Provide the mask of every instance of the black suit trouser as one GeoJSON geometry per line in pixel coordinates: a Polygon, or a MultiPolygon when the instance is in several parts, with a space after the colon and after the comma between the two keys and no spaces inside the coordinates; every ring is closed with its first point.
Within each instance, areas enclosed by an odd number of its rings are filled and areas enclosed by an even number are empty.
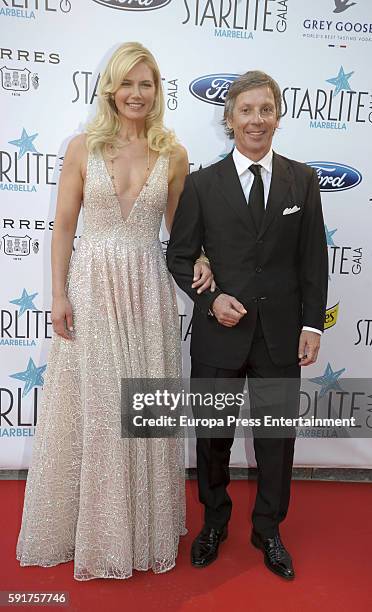
{"type": "MultiPolygon", "coordinates": [[[[253,527],[255,531],[264,537],[273,537],[278,531],[279,523],[284,520],[288,511],[295,439],[295,432],[290,433],[286,432],[285,437],[263,437],[263,433],[253,428],[255,454],[257,465],[257,492],[252,517],[253,527]]],[[[262,411],[255,412],[255,383],[263,385],[262,379],[275,379],[278,383],[283,378],[283,389],[278,393],[287,399],[283,410],[283,402],[279,411],[281,416],[289,416],[293,417],[298,415],[300,379],[300,368],[297,362],[287,367],[281,367],[274,364],[271,359],[267,348],[260,321],[258,317],[253,340],[248,357],[242,367],[238,370],[218,368],[201,363],[192,358],[191,363],[191,379],[240,378],[242,390],[247,376],[251,409],[251,416],[262,416],[262,411]],[[291,379],[289,394],[285,387],[286,383],[285,379],[291,379]]],[[[200,502],[205,506],[205,524],[218,530],[228,523],[231,515],[232,503],[227,491],[227,486],[230,481],[229,469],[230,453],[234,438],[205,438],[197,437],[197,471],[200,502]]],[[[260,386],[259,394],[265,393],[260,386]]],[[[270,414],[276,414],[275,407],[270,414]]]]}

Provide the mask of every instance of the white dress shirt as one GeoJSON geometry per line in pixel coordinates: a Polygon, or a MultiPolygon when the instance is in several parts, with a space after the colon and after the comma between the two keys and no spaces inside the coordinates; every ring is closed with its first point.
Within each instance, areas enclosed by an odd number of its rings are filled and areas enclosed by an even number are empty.
{"type": "Polygon", "coordinates": [[[253,164],[257,164],[261,165],[261,173],[264,189],[264,196],[265,208],[266,208],[271,184],[273,152],[272,149],[258,162],[251,160],[243,154],[235,147],[233,151],[233,160],[247,201],[248,203],[250,191],[254,180],[254,175],[248,168],[253,164]]]}
{"type": "MultiPolygon", "coordinates": [[[[271,148],[268,152],[260,161],[254,161],[243,155],[235,146],[232,156],[246,200],[249,201],[249,195],[254,179],[254,175],[248,168],[253,164],[259,164],[261,167],[261,174],[264,190],[264,196],[265,210],[266,208],[271,184],[272,172],[273,151],[271,148]]],[[[321,335],[323,331],[307,326],[303,326],[303,330],[315,332],[321,335]]]]}

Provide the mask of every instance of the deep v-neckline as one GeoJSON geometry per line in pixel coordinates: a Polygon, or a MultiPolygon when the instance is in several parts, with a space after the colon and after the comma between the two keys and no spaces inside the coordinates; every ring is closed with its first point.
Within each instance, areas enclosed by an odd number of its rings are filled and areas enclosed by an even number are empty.
{"type": "Polygon", "coordinates": [[[128,221],[131,216],[133,211],[136,207],[139,200],[146,186],[148,186],[154,174],[156,168],[161,157],[160,152],[151,171],[147,179],[143,184],[126,218],[123,217],[122,212],[121,204],[116,192],[116,190],[112,179],[107,167],[105,159],[101,151],[100,153],[101,159],[104,167],[106,176],[111,188],[113,191],[113,195],[119,208],[121,218],[124,223],[128,222],[128,221]]]}

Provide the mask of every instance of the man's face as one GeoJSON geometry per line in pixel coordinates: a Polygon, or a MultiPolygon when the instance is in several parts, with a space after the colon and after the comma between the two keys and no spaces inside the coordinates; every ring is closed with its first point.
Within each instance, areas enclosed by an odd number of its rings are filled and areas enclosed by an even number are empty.
{"type": "Polygon", "coordinates": [[[274,133],[279,124],[273,91],[267,86],[263,86],[248,90],[239,94],[236,98],[232,116],[228,118],[228,126],[234,130],[235,143],[239,151],[254,161],[259,161],[270,149],[274,133]]]}

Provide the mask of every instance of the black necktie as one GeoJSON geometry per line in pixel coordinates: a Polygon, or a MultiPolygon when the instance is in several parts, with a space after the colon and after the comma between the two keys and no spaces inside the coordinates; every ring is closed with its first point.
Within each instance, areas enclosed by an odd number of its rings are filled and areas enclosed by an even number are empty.
{"type": "Polygon", "coordinates": [[[254,174],[254,180],[250,191],[248,204],[252,213],[256,227],[257,231],[260,230],[265,210],[264,195],[264,190],[263,183],[261,175],[261,166],[258,164],[252,164],[248,169],[254,174]]]}

